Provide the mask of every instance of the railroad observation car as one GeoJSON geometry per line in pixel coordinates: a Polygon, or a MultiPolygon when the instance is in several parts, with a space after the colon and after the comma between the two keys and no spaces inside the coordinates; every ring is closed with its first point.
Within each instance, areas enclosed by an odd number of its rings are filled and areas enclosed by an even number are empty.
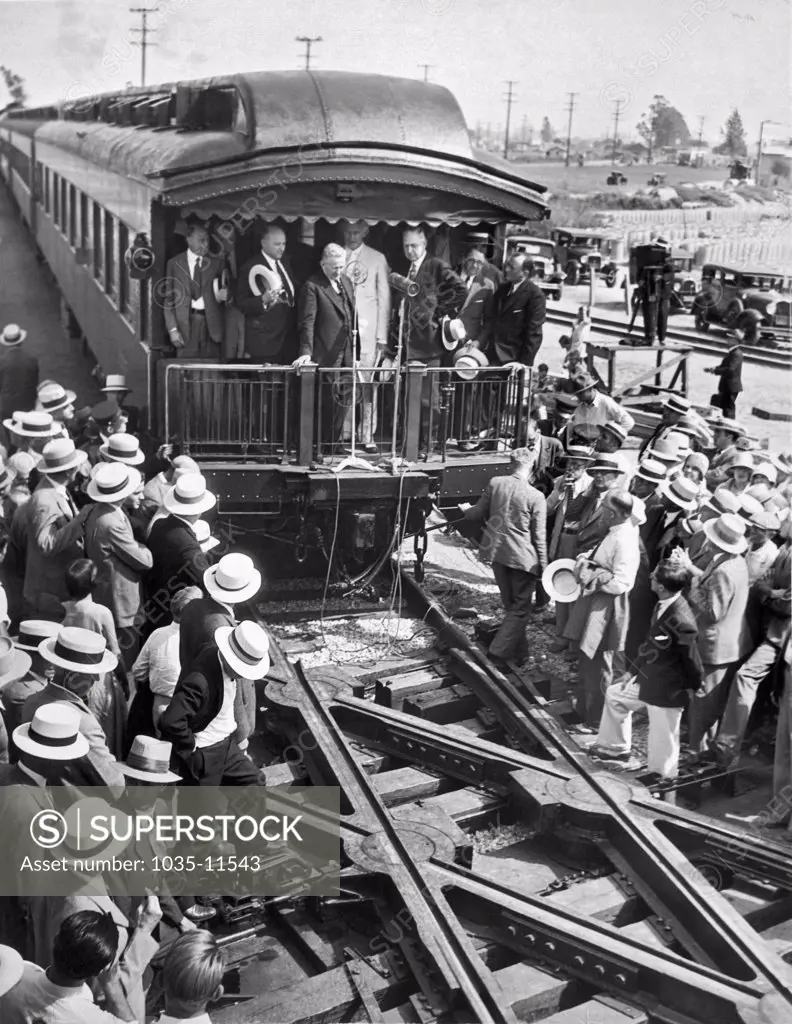
{"type": "MultiPolygon", "coordinates": [[[[299,282],[317,268],[323,246],[340,238],[340,220],[366,220],[369,244],[385,253],[391,266],[401,256],[403,227],[422,224],[430,235],[429,252],[459,263],[471,233],[487,233],[493,255],[502,247],[506,223],[523,223],[549,216],[543,187],[525,179],[500,159],[472,150],[465,120],[452,93],[438,86],[407,79],[337,72],[293,71],[242,74],[128,90],[43,108],[13,110],[0,119],[0,166],[4,181],[60,288],[65,326],[85,342],[104,371],[124,373],[133,392],[128,402],[148,410],[149,432],[157,439],[177,442],[199,461],[220,498],[220,512],[264,515],[270,532],[289,539],[300,558],[308,549],[326,547],[331,532],[348,561],[360,561],[392,534],[395,521],[419,531],[432,500],[450,503],[475,496],[520,435],[527,383],[492,370],[464,380],[452,370],[405,366],[399,374],[382,374],[378,388],[380,420],[379,453],[336,473],[333,468],[344,454],[335,438],[322,437],[321,384],[332,371],[179,360],[166,332],[162,307],[173,284],[166,279],[166,262],[185,248],[186,219],[196,215],[211,227],[211,252],[223,255],[232,274],[257,252],[256,227],[274,220],[286,230],[288,258],[299,282]],[[425,372],[440,374],[440,401],[429,410],[433,448],[422,460],[421,385],[425,372]]],[[[336,372],[332,395],[352,409],[352,370],[336,372]]],[[[409,298],[402,329],[409,330],[409,298]]],[[[403,296],[393,293],[397,314],[403,296]]]]}

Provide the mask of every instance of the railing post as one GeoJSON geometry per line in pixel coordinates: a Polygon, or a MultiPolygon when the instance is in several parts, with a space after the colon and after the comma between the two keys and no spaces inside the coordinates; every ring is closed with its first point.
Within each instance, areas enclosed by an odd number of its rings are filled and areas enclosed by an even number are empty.
{"type": "MultiPolygon", "coordinates": [[[[407,461],[416,461],[418,456],[421,427],[421,404],[422,392],[427,371],[427,367],[423,364],[417,364],[409,363],[406,370],[405,405],[405,439],[404,456],[407,461]]],[[[394,410],[397,417],[400,411],[394,410]]]]}
{"type": "Polygon", "coordinates": [[[300,368],[297,377],[300,387],[300,426],[298,442],[298,461],[300,465],[310,465],[313,460],[315,421],[317,374],[317,367],[314,363],[300,368]]]}

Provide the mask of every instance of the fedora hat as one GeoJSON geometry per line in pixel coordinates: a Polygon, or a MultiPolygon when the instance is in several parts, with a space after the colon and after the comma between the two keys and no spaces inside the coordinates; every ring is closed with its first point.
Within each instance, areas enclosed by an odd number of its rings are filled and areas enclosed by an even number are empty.
{"type": "Polygon", "coordinates": [[[205,478],[199,473],[186,473],[177,479],[174,485],[166,493],[163,499],[163,507],[170,513],[193,515],[199,515],[205,513],[216,505],[216,496],[207,490],[205,478]]]}
{"type": "Polygon", "coordinates": [[[771,534],[778,533],[781,524],[780,520],[774,512],[762,508],[751,516],[749,522],[752,525],[766,531],[771,534]]]}
{"type": "Polygon", "coordinates": [[[138,489],[142,481],[141,475],[136,469],[118,462],[110,462],[97,465],[86,487],[86,493],[94,502],[103,503],[112,503],[120,501],[132,494],[138,489]]]}
{"type": "Polygon", "coordinates": [[[42,474],[55,474],[67,471],[82,466],[88,459],[87,453],[81,450],[76,449],[74,442],[69,438],[58,438],[49,442],[43,449],[43,460],[37,468],[42,474]]]}
{"type": "Polygon", "coordinates": [[[683,476],[677,476],[672,479],[666,479],[658,486],[658,492],[682,509],[688,511],[695,509],[698,503],[699,489],[697,485],[683,476]]]}
{"type": "Polygon", "coordinates": [[[16,324],[8,324],[4,328],[0,337],[0,343],[8,347],[12,347],[21,344],[27,336],[27,331],[23,330],[16,324]]]}
{"type": "Polygon", "coordinates": [[[105,379],[105,385],[100,389],[104,394],[123,393],[129,393],[130,389],[126,384],[126,380],[125,376],[118,374],[108,374],[105,379]]]}
{"type": "Polygon", "coordinates": [[[683,416],[691,411],[691,403],[685,398],[678,395],[670,394],[664,403],[664,407],[683,416]]]}
{"type": "Polygon", "coordinates": [[[70,805],[63,816],[66,824],[66,829],[62,844],[69,853],[76,854],[81,858],[112,858],[126,849],[130,840],[127,825],[130,816],[100,797],[90,796],[78,800],[70,805]],[[99,816],[118,822],[123,820],[125,824],[121,831],[123,838],[117,838],[118,827],[108,827],[106,838],[95,837],[91,824],[94,818],[99,816]]]}
{"type": "Polygon", "coordinates": [[[628,435],[628,431],[620,424],[616,421],[610,421],[602,425],[602,430],[610,433],[616,436],[621,442],[625,441],[628,435]]]}
{"type": "Polygon", "coordinates": [[[629,468],[623,456],[617,453],[597,453],[596,457],[586,471],[590,474],[597,472],[606,472],[623,474],[629,472],[629,468]]]}
{"type": "Polygon", "coordinates": [[[120,408],[117,402],[111,398],[98,403],[90,409],[90,415],[92,420],[100,426],[108,424],[119,415],[120,408]]]}
{"type": "Polygon", "coordinates": [[[59,761],[70,761],[78,759],[89,752],[88,739],[79,732],[80,714],[76,707],[66,702],[59,701],[41,706],[37,708],[31,721],[16,728],[13,733],[13,740],[20,752],[48,760],[59,761]]]}
{"type": "Polygon", "coordinates": [[[576,600],[582,590],[575,573],[576,564],[574,559],[568,558],[561,558],[550,563],[542,573],[542,586],[551,599],[559,603],[570,603],[576,600]]]}
{"type": "Polygon", "coordinates": [[[736,514],[739,513],[740,505],[739,498],[731,491],[723,487],[718,487],[713,493],[705,496],[703,503],[705,507],[721,515],[728,513],[736,514]]]}
{"type": "Polygon", "coordinates": [[[489,366],[489,360],[482,350],[470,345],[464,345],[453,355],[453,362],[455,371],[462,380],[474,380],[480,369],[489,366]]]}
{"type": "Polygon", "coordinates": [[[769,484],[773,486],[777,483],[778,475],[776,467],[768,461],[759,461],[754,468],[754,476],[762,476],[766,478],[769,484]]]}
{"type": "Polygon", "coordinates": [[[576,388],[574,394],[578,395],[592,388],[596,388],[597,384],[594,378],[589,375],[579,375],[574,381],[576,388]]]}
{"type": "Polygon", "coordinates": [[[660,484],[666,479],[668,472],[667,466],[662,462],[647,456],[639,462],[635,475],[637,477],[656,484],[660,484]]]}
{"type": "Polygon", "coordinates": [[[29,654],[24,651],[18,649],[8,637],[0,637],[0,686],[22,678],[31,668],[32,660],[29,654]]]}
{"type": "Polygon", "coordinates": [[[38,405],[44,412],[53,413],[64,409],[76,402],[76,392],[64,389],[58,382],[48,382],[39,386],[37,394],[38,405]]]}
{"type": "Polygon", "coordinates": [[[656,461],[659,461],[668,465],[675,465],[682,461],[679,455],[679,449],[666,438],[660,438],[654,442],[653,447],[646,451],[646,456],[656,461]]]}
{"type": "Polygon", "coordinates": [[[46,661],[58,667],[84,674],[101,675],[114,670],[118,661],[117,656],[108,650],[104,636],[91,630],[79,627],[62,626],[56,636],[43,640],[39,646],[39,652],[46,661]]]}
{"type": "Polygon", "coordinates": [[[3,425],[7,430],[19,436],[44,439],[51,438],[60,431],[60,426],[55,424],[50,413],[45,411],[37,411],[27,412],[15,411],[11,419],[4,420],[3,425]]]}
{"type": "Polygon", "coordinates": [[[204,553],[212,550],[220,544],[220,540],[211,535],[211,529],[208,523],[204,520],[199,520],[192,525],[193,530],[201,548],[204,553]]]}
{"type": "Polygon", "coordinates": [[[467,339],[467,332],[464,324],[461,319],[444,316],[441,322],[441,338],[444,348],[449,351],[455,350],[459,343],[467,339]]]}
{"type": "Polygon", "coordinates": [[[744,520],[738,515],[731,513],[726,513],[717,518],[704,523],[703,530],[707,538],[720,549],[727,553],[740,554],[746,550],[747,544],[745,536],[746,525],[744,520]]]}
{"type": "Polygon", "coordinates": [[[581,461],[591,462],[595,461],[596,456],[592,453],[592,449],[582,445],[570,444],[559,458],[564,461],[576,460],[581,461]]]}
{"type": "Polygon", "coordinates": [[[42,640],[57,636],[61,628],[59,623],[48,620],[36,620],[32,619],[20,622],[17,636],[14,640],[15,646],[20,650],[38,652],[42,640]]]}
{"type": "Polygon", "coordinates": [[[133,434],[124,433],[111,435],[106,442],[99,447],[100,455],[107,461],[121,462],[134,466],[141,465],[145,460],[145,455],[140,448],[139,440],[133,434]]]}
{"type": "Polygon", "coordinates": [[[746,452],[738,452],[729,462],[724,468],[726,473],[728,473],[735,469],[740,468],[749,469],[753,474],[754,468],[754,462],[752,456],[746,452]]]}
{"type": "Polygon", "coordinates": [[[20,953],[12,947],[7,945],[0,945],[0,996],[4,995],[20,981],[24,972],[24,962],[20,953]]]}
{"type": "Polygon", "coordinates": [[[121,769],[125,776],[145,781],[168,783],[180,782],[181,777],[170,770],[172,743],[146,735],[138,735],[133,740],[125,762],[120,762],[121,769]]]}
{"type": "Polygon", "coordinates": [[[209,596],[223,604],[234,604],[243,602],[255,596],[261,588],[261,575],[250,556],[239,553],[231,553],[221,558],[219,562],[205,571],[203,577],[204,586],[209,596]]]}
{"type": "Polygon", "coordinates": [[[562,393],[558,393],[555,400],[557,415],[571,416],[574,411],[579,405],[579,400],[574,395],[562,393]]]}
{"type": "Polygon", "coordinates": [[[727,417],[712,417],[705,421],[716,430],[721,430],[732,433],[737,436],[741,436],[746,433],[745,428],[735,420],[727,417]]]}
{"type": "Polygon", "coordinates": [[[269,670],[270,665],[268,636],[261,626],[251,621],[244,621],[233,627],[227,626],[219,627],[214,634],[214,638],[222,657],[234,673],[246,680],[253,681],[263,679],[269,670]]]}

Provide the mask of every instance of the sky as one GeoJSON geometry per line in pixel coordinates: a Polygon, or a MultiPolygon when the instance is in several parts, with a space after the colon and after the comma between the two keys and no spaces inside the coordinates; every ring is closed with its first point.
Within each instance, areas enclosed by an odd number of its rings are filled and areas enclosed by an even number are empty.
{"type": "Polygon", "coordinates": [[[505,79],[515,80],[511,136],[518,137],[526,117],[537,133],[546,115],[560,136],[566,133],[567,92],[576,92],[573,135],[598,138],[612,133],[614,103],[621,101],[620,136],[637,139],[634,127],[657,93],[681,110],[694,136],[704,116],[703,137],[716,144],[729,111],[736,105],[745,123],[749,148],[757,144],[760,120],[779,121],[764,128],[765,141],[791,137],[790,53],[792,0],[278,0],[24,0],[0,0],[0,63],[23,77],[32,103],[46,103],[140,84],[140,51],[131,30],[141,23],[129,6],[157,8],[147,70],[148,84],[233,72],[302,67],[302,48],[295,35],[321,36],[311,63],[317,68],[424,77],[420,64],[430,64],[429,78],[454,92],[472,129],[479,122],[495,127],[505,121],[505,79]]]}

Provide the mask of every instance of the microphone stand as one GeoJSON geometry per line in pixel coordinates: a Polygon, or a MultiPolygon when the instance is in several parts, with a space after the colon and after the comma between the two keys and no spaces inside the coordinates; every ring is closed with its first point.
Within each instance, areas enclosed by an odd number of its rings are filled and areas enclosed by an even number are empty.
{"type": "Polygon", "coordinates": [[[400,301],[399,312],[399,323],[397,347],[393,370],[395,375],[394,380],[394,406],[392,430],[391,461],[392,471],[395,472],[397,456],[397,424],[399,413],[401,366],[403,351],[403,342],[404,322],[406,303],[406,296],[403,295],[400,301]]]}
{"type": "Polygon", "coordinates": [[[346,469],[356,469],[366,471],[376,471],[376,465],[356,455],[356,436],[357,416],[356,401],[357,391],[356,387],[358,370],[358,346],[359,342],[357,298],[358,282],[353,280],[354,296],[352,341],[352,400],[351,423],[351,453],[340,462],[337,466],[333,467],[333,472],[339,473],[346,469]]]}

